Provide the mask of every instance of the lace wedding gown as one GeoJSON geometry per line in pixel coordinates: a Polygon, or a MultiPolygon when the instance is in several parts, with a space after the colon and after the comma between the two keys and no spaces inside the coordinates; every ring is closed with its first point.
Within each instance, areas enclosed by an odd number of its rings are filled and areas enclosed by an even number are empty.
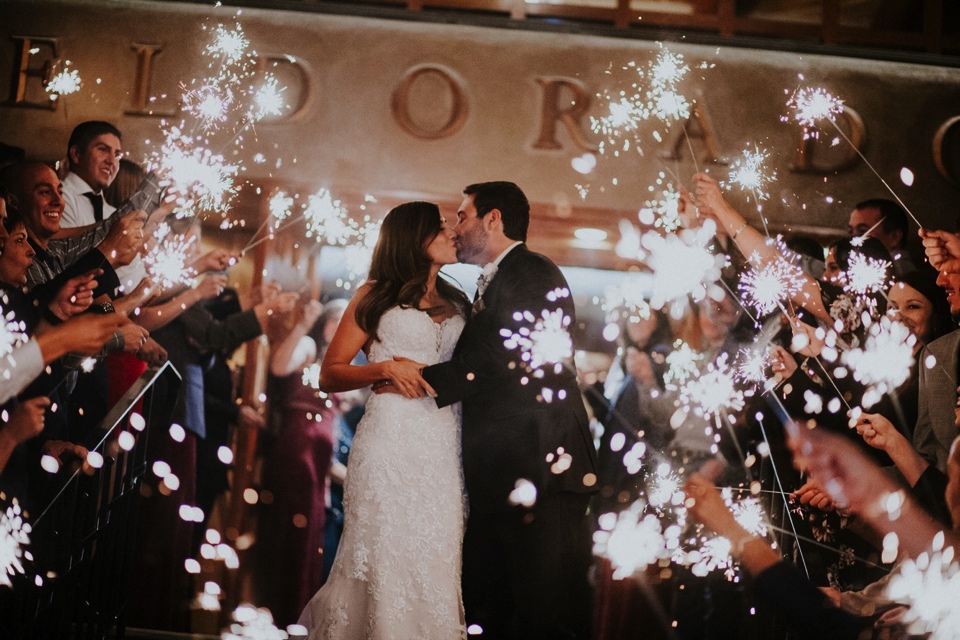
{"type": "MultiPolygon", "coordinates": [[[[432,398],[408,399],[393,393],[371,395],[353,441],[345,484],[345,520],[343,536],[328,582],[311,598],[300,619],[310,630],[310,640],[354,639],[373,640],[449,640],[466,638],[461,592],[461,547],[464,529],[464,499],[460,455],[459,404],[439,410],[432,398]]],[[[465,322],[458,315],[438,324],[423,311],[394,307],[383,314],[378,329],[379,339],[371,344],[368,361],[379,362],[402,356],[430,365],[449,359],[465,322]]]]}

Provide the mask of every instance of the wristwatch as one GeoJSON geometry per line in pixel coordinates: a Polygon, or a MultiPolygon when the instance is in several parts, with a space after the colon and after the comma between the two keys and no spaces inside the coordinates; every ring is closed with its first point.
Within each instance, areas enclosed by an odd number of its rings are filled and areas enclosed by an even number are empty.
{"type": "Polygon", "coordinates": [[[89,313],[90,312],[98,314],[108,314],[116,312],[114,305],[110,302],[105,302],[101,303],[92,303],[88,309],[89,313]]]}

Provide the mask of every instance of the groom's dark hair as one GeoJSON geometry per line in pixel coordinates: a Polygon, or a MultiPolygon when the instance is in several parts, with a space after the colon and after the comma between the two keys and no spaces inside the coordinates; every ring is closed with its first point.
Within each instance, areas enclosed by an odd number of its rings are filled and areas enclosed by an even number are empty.
{"type": "Polygon", "coordinates": [[[473,196],[473,203],[477,211],[478,218],[482,218],[494,208],[500,211],[504,227],[504,235],[513,240],[526,241],[530,210],[529,203],[523,191],[514,183],[505,181],[497,181],[473,184],[466,187],[463,192],[465,196],[473,196]]]}

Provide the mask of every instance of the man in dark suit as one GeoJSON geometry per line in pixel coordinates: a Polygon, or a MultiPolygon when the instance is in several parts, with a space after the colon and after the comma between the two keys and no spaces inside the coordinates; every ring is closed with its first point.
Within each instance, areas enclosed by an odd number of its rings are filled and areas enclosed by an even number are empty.
{"type": "Polygon", "coordinates": [[[530,251],[524,244],[529,222],[529,205],[523,192],[512,182],[489,182],[466,187],[455,227],[459,260],[485,267],[471,314],[450,361],[424,368],[423,376],[436,392],[436,403],[442,407],[462,400],[462,442],[464,475],[470,508],[464,543],[463,590],[468,625],[482,628],[482,638],[538,639],[589,638],[591,599],[586,575],[590,562],[590,539],[585,515],[589,498],[596,485],[596,456],[572,361],[563,366],[545,365],[536,373],[522,357],[521,350],[507,347],[504,338],[526,326],[529,330],[544,311],[560,311],[574,323],[574,307],[566,281],[558,267],[546,257],[530,251]],[[515,487],[536,487],[536,502],[510,497],[515,487]]]}

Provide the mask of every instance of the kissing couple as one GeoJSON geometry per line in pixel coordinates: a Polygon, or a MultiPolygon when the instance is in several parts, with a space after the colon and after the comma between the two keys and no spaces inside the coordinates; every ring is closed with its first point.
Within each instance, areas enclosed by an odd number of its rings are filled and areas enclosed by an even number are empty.
{"type": "Polygon", "coordinates": [[[501,330],[512,333],[527,325],[523,312],[560,311],[573,320],[575,308],[565,279],[556,264],[525,246],[531,210],[525,194],[512,182],[489,182],[467,186],[453,227],[447,225],[437,205],[418,201],[399,205],[385,216],[367,280],[351,301],[321,365],[320,387],[327,393],[376,386],[356,433],[345,483],[345,521],[342,541],[329,579],[308,604],[300,618],[313,639],[451,640],[469,635],[485,639],[552,640],[589,638],[592,594],[586,578],[591,559],[586,509],[596,483],[596,455],[574,370],[568,367],[532,375],[516,350],[506,347],[501,330]],[[441,267],[458,261],[484,267],[473,304],[461,290],[440,276],[441,267]],[[536,489],[535,501],[509,500],[518,484],[536,489]],[[369,364],[351,364],[362,349],[369,364]]]}

